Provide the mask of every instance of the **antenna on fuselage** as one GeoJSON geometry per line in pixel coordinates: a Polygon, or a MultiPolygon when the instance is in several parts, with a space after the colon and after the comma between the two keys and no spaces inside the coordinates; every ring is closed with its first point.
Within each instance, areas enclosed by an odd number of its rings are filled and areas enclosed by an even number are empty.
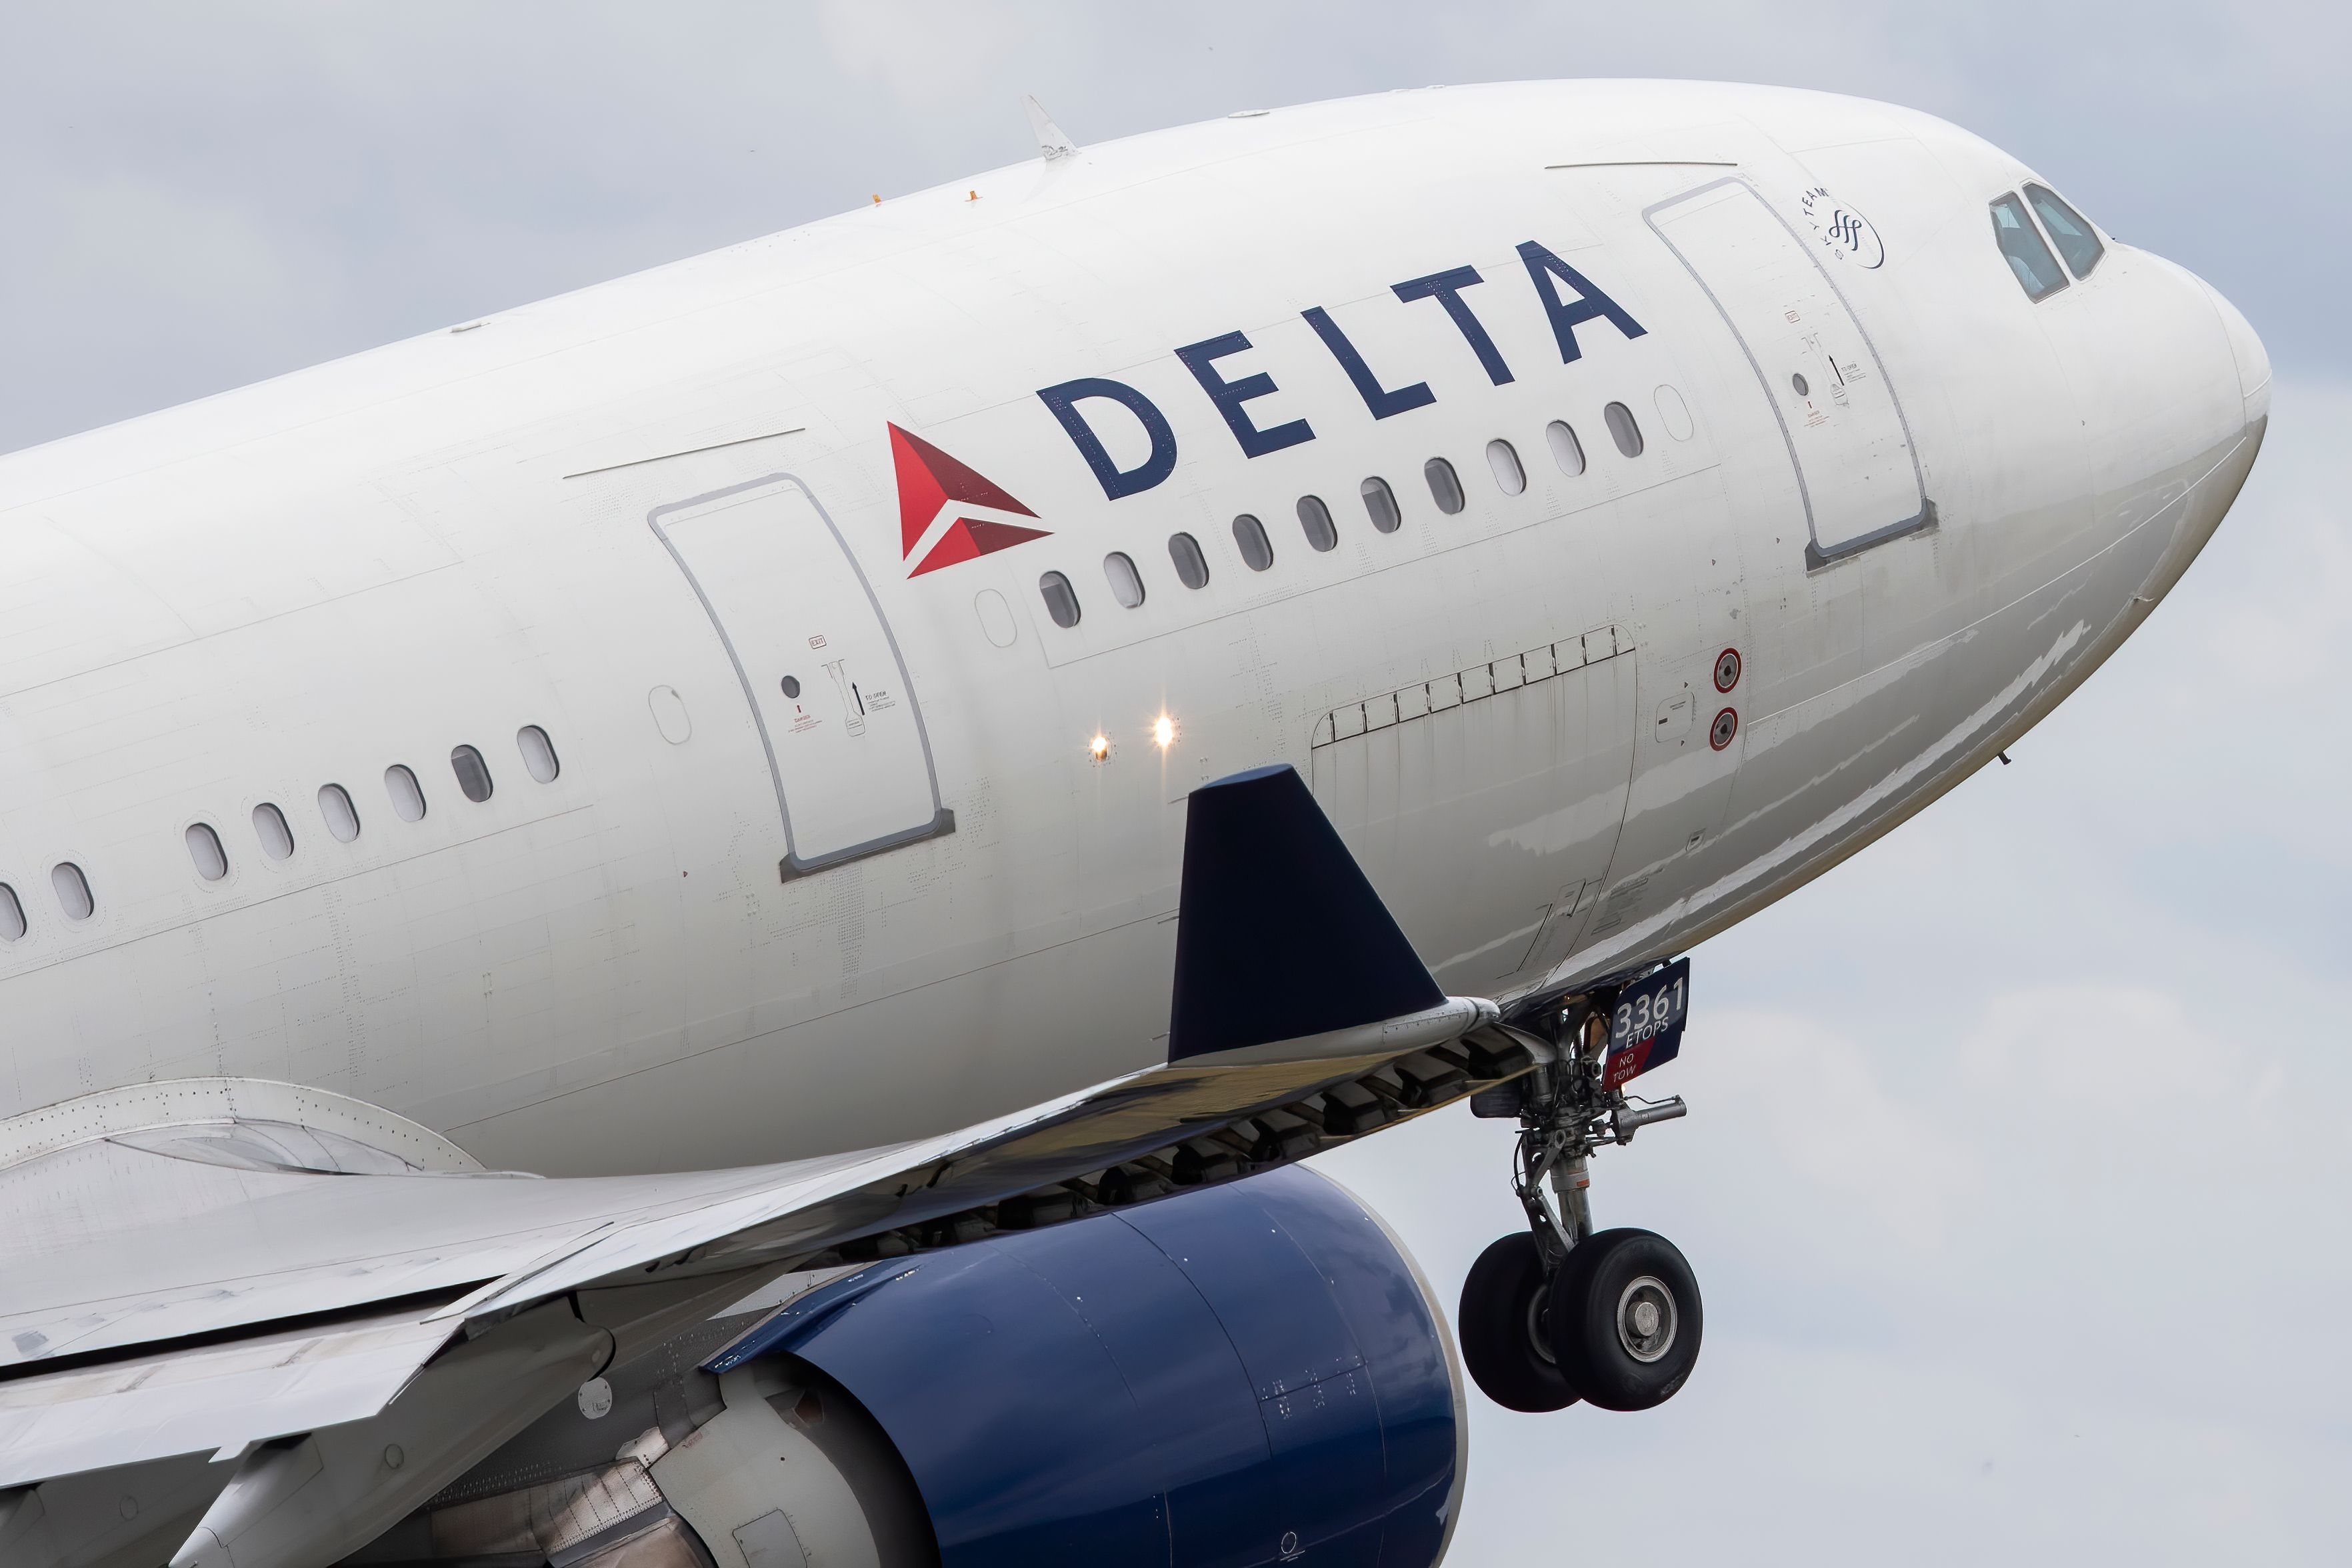
{"type": "Polygon", "coordinates": [[[1022,102],[1044,159],[1049,163],[1075,154],[1078,148],[1052,120],[1034,95],[1024,95],[1022,102]]]}

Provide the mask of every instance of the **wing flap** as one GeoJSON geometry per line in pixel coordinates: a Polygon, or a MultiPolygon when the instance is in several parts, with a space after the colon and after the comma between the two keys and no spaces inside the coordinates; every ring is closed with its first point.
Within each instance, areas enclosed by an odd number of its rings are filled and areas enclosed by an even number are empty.
{"type": "Polygon", "coordinates": [[[629,1177],[544,1180],[484,1173],[375,1175],[242,1170],[102,1141],[37,1157],[0,1173],[0,1373],[60,1355],[85,1355],[436,1291],[453,1298],[625,1221],[696,1212],[731,1198],[858,1164],[856,1155],[761,1168],[629,1177]]]}
{"type": "Polygon", "coordinates": [[[334,1326],[282,1331],[215,1345],[179,1349],[0,1383],[0,1489],[69,1473],[197,1453],[234,1456],[256,1442],[373,1415],[383,1408],[462,1326],[455,1320],[424,1321],[414,1311],[383,1314],[334,1326]]]}

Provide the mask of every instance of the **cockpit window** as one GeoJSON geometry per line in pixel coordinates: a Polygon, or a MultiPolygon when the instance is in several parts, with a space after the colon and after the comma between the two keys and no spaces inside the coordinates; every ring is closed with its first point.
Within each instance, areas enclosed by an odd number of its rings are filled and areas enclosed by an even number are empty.
{"type": "Polygon", "coordinates": [[[2012,192],[1994,201],[1990,206],[1991,220],[2000,248],[2030,300],[2038,300],[2067,286],[2067,280],[2056,259],[2033,226],[2018,196],[2012,192]]]}
{"type": "Polygon", "coordinates": [[[2103,258],[2103,246],[2088,222],[2047,187],[2029,183],[2022,187],[2026,198],[2074,276],[2078,279],[2088,278],[2103,258]]]}

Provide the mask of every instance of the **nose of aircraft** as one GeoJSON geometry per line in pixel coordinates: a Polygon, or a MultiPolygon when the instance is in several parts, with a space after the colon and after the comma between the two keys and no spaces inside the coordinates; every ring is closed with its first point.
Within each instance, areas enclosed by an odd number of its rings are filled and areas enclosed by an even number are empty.
{"type": "Polygon", "coordinates": [[[2247,477],[2265,433],[2271,397],[2272,366],[2261,340],[2241,312],[2209,284],[2175,264],[2141,253],[2150,293],[2142,301],[2158,308],[2139,317],[2133,329],[2164,343],[2162,370],[2143,395],[2159,401],[2170,413],[2146,426],[2153,439],[2145,452],[2157,469],[2190,481],[2174,502],[2174,528],[2155,568],[2134,597],[2144,604],[2158,600],[2169,590],[2220,526],[2247,477]]]}
{"type": "Polygon", "coordinates": [[[2270,405],[2272,370],[2270,360],[2260,339],[2241,311],[2209,284],[2203,287],[2220,318],[2237,369],[2247,426],[2251,429],[2265,424],[2270,405]]]}

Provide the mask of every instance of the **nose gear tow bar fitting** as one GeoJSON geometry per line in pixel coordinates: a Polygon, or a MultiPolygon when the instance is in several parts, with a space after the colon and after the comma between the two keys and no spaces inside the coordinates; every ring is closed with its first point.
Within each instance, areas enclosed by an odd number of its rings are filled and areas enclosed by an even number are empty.
{"type": "Polygon", "coordinates": [[[1465,1363],[1484,1393],[1509,1409],[1548,1412],[1581,1401],[1611,1410],[1649,1409],[1679,1391],[1696,1363],[1704,1321],[1699,1295],[1689,1264],[1664,1237],[1633,1227],[1595,1231],[1590,1198],[1591,1157],[1604,1145],[1629,1143],[1641,1128],[1688,1114],[1681,1096],[1652,1100],[1625,1093],[1625,1082],[1677,1054],[1689,995],[1686,960],[1578,998],[1546,1020],[1549,1036],[1523,1027],[1510,1030],[1537,1060],[1530,1072],[1473,1096],[1473,1115],[1518,1120],[1512,1185],[1528,1218],[1528,1229],[1496,1240],[1475,1262],[1465,1285],[1458,1319],[1465,1363]]]}

